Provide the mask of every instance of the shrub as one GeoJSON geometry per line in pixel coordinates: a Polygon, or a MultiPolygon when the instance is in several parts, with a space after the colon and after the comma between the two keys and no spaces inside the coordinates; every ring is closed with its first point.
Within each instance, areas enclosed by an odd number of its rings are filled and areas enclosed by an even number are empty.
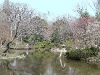
{"type": "Polygon", "coordinates": [[[86,49],[82,50],[70,50],[66,53],[67,57],[67,58],[72,59],[78,60],[85,59],[89,57],[94,56],[94,52],[90,49],[86,49]]]}
{"type": "Polygon", "coordinates": [[[25,45],[27,43],[23,42],[22,42],[18,40],[14,41],[11,45],[11,47],[14,47],[19,46],[20,47],[25,45]]]}
{"type": "Polygon", "coordinates": [[[43,40],[43,36],[39,34],[29,34],[31,35],[27,35],[27,36],[23,38],[23,41],[30,44],[34,44],[36,42],[41,42],[43,40]]]}
{"type": "Polygon", "coordinates": [[[67,40],[65,41],[66,49],[71,49],[72,47],[72,41],[71,40],[67,40]]]}
{"type": "Polygon", "coordinates": [[[91,47],[90,49],[94,54],[95,56],[98,55],[99,50],[100,52],[99,47],[95,48],[97,47],[91,47]]]}
{"type": "Polygon", "coordinates": [[[54,43],[54,45],[56,48],[60,48],[61,49],[62,48],[62,44],[58,43],[54,43]]]}
{"type": "Polygon", "coordinates": [[[34,46],[34,47],[36,51],[43,51],[41,52],[46,51],[50,51],[51,47],[55,46],[53,45],[55,44],[50,41],[50,40],[46,40],[42,42],[37,42],[34,46]]]}
{"type": "Polygon", "coordinates": [[[97,48],[93,47],[92,47],[89,49],[93,52],[96,52],[97,48]]]}
{"type": "Polygon", "coordinates": [[[74,50],[69,50],[68,53],[68,58],[71,59],[80,60],[81,56],[81,50],[76,50],[78,51],[74,50]]]}

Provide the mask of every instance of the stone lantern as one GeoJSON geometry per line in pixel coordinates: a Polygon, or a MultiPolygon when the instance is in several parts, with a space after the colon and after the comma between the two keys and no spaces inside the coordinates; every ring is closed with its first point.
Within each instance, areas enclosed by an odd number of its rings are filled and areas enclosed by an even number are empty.
{"type": "Polygon", "coordinates": [[[65,48],[65,44],[62,44],[62,48],[65,48]]]}
{"type": "Polygon", "coordinates": [[[59,57],[63,56],[62,55],[62,53],[66,53],[68,51],[65,49],[65,45],[63,43],[62,45],[62,49],[61,49],[59,57]]]}

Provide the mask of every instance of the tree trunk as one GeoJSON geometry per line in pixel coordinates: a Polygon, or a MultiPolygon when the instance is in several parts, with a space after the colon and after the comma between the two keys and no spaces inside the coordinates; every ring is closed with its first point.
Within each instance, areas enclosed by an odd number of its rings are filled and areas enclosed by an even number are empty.
{"type": "Polygon", "coordinates": [[[17,37],[18,32],[19,22],[17,23],[16,32],[13,38],[10,42],[7,43],[5,51],[2,53],[6,53],[10,48],[10,45],[17,37]]]}
{"type": "Polygon", "coordinates": [[[10,48],[10,44],[13,42],[11,41],[7,43],[5,51],[2,53],[6,53],[10,48]]]}

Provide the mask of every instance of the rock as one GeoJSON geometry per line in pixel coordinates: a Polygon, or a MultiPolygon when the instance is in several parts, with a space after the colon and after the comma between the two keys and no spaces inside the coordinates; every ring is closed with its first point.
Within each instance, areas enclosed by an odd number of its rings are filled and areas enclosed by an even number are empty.
{"type": "Polygon", "coordinates": [[[96,57],[97,58],[91,57],[89,57],[85,60],[88,62],[100,62],[100,59],[96,57]]]}

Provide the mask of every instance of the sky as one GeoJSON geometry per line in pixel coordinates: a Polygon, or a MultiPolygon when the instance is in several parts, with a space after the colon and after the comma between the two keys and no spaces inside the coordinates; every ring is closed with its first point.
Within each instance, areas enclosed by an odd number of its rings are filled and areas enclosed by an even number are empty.
{"type": "MultiPolygon", "coordinates": [[[[58,17],[56,16],[61,16],[67,14],[65,15],[69,15],[77,17],[79,15],[74,11],[78,8],[76,7],[79,3],[80,5],[84,5],[84,7],[85,9],[87,5],[87,10],[89,11],[90,15],[93,15],[94,17],[95,13],[94,11],[89,5],[89,3],[92,7],[93,5],[93,1],[95,0],[9,0],[9,1],[17,3],[24,3],[28,4],[28,6],[34,9],[39,12],[44,13],[48,13],[48,10],[51,14],[48,15],[52,17],[50,18],[58,17]]],[[[5,0],[0,0],[0,4],[2,4],[4,1],[5,0]]]]}

